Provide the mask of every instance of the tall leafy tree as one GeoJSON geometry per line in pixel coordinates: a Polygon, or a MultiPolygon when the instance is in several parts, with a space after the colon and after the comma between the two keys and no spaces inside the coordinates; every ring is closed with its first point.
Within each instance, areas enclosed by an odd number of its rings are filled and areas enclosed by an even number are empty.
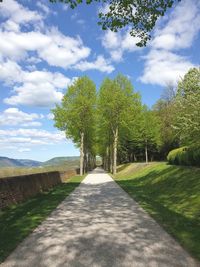
{"type": "Polygon", "coordinates": [[[180,136],[180,140],[181,144],[188,145],[200,145],[200,68],[192,68],[186,73],[184,77],[178,84],[178,90],[176,100],[176,107],[178,111],[175,116],[175,121],[174,126],[178,135],[180,136]]]}
{"type": "Polygon", "coordinates": [[[177,147],[179,142],[179,138],[177,135],[173,126],[177,112],[177,108],[175,104],[176,94],[176,89],[172,86],[170,85],[165,88],[163,93],[160,99],[157,101],[152,110],[156,113],[159,118],[160,122],[160,136],[161,140],[160,153],[160,158],[165,159],[169,152],[171,150],[177,147]]]}
{"type": "MultiPolygon", "coordinates": [[[[145,46],[147,42],[151,37],[150,33],[159,17],[163,16],[168,9],[172,7],[176,3],[182,0],[125,0],[86,0],[85,3],[90,4],[93,2],[105,3],[109,5],[109,10],[105,13],[99,12],[99,24],[103,30],[111,29],[109,30],[116,32],[121,29],[126,27],[130,27],[130,34],[138,39],[137,46],[145,46]]],[[[85,2],[81,0],[49,0],[53,3],[57,2],[61,2],[69,5],[73,9],[79,4],[85,2]]]]}
{"type": "Polygon", "coordinates": [[[149,150],[153,148],[158,149],[158,148],[160,144],[160,122],[158,117],[155,112],[150,110],[145,106],[144,105],[143,110],[141,116],[140,130],[141,132],[140,136],[142,144],[143,144],[145,153],[145,160],[147,164],[149,160],[149,150]]]}
{"type": "Polygon", "coordinates": [[[103,82],[100,88],[99,94],[98,107],[99,113],[102,118],[104,122],[104,127],[108,136],[108,140],[110,141],[108,151],[111,146],[110,155],[113,175],[116,173],[117,163],[117,152],[119,141],[120,132],[124,129],[129,129],[129,123],[134,115],[135,105],[138,101],[139,97],[138,94],[134,93],[132,84],[126,77],[122,75],[118,75],[114,80],[106,79],[103,82]]]}
{"type": "Polygon", "coordinates": [[[80,174],[82,175],[84,172],[84,166],[88,165],[83,163],[87,161],[86,154],[92,152],[94,136],[95,126],[95,116],[96,94],[96,90],[95,85],[89,78],[85,76],[77,79],[68,89],[62,100],[61,105],[57,105],[55,109],[53,109],[54,118],[55,122],[55,126],[61,130],[65,131],[66,137],[71,138],[76,145],[80,148],[80,174]]]}

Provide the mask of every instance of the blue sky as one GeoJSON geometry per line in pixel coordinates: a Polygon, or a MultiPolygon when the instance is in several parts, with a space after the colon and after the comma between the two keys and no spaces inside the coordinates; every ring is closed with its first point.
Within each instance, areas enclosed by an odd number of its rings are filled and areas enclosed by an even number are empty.
{"type": "Polygon", "coordinates": [[[78,150],[71,141],[66,139],[63,133],[54,128],[52,116],[50,110],[54,107],[55,103],[59,103],[68,86],[79,76],[87,75],[95,82],[98,89],[104,77],[114,77],[119,73],[127,75],[133,83],[135,90],[140,92],[143,102],[150,107],[157,101],[165,87],[170,84],[176,85],[177,81],[192,67],[199,66],[200,54],[200,2],[196,0],[183,0],[167,13],[163,18],[159,20],[152,34],[152,39],[145,48],[138,48],[135,44],[137,40],[130,36],[127,29],[115,34],[109,31],[102,31],[97,24],[98,19],[97,14],[99,9],[104,12],[108,7],[96,3],[89,6],[81,5],[74,11],[62,4],[51,4],[46,0],[42,1],[12,0],[4,0],[0,5],[0,150],[0,155],[15,158],[28,158],[38,160],[46,160],[56,156],[62,156],[79,155],[78,150]]]}

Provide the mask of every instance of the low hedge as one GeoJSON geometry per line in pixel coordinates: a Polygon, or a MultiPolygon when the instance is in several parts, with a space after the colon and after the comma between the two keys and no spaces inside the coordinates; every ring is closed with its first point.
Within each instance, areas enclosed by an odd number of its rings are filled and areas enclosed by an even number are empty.
{"type": "Polygon", "coordinates": [[[185,147],[178,148],[171,151],[170,151],[167,157],[167,159],[170,164],[177,165],[196,166],[200,167],[200,147],[185,147]]]}

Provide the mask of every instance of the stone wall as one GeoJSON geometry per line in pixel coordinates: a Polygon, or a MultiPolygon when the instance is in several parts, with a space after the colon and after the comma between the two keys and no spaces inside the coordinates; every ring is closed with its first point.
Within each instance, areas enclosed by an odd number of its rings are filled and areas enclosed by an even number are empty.
{"type": "Polygon", "coordinates": [[[73,170],[63,171],[65,172],[60,172],[60,177],[62,181],[62,182],[66,182],[69,178],[78,174],[79,174],[79,169],[71,169],[73,170]]]}
{"type": "Polygon", "coordinates": [[[40,192],[47,191],[56,185],[61,183],[61,177],[59,172],[47,172],[45,173],[40,173],[28,175],[18,176],[5,178],[1,178],[0,181],[0,209],[1,209],[8,206],[12,204],[15,204],[34,196],[40,192]]]}

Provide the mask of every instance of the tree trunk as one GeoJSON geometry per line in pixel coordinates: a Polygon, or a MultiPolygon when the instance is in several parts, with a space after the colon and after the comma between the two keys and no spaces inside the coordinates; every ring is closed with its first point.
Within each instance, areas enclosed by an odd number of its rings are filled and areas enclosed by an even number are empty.
{"type": "Polygon", "coordinates": [[[147,139],[145,142],[145,153],[146,163],[148,163],[148,152],[147,139]]]}
{"type": "Polygon", "coordinates": [[[117,127],[114,134],[114,138],[113,151],[113,174],[115,175],[117,171],[117,153],[118,137],[118,129],[117,127]]]}
{"type": "Polygon", "coordinates": [[[113,172],[113,147],[114,146],[110,145],[109,150],[109,165],[108,170],[109,172],[113,172]]]}
{"type": "Polygon", "coordinates": [[[109,171],[109,147],[107,147],[106,149],[106,153],[105,160],[106,158],[105,169],[107,171],[109,171]]]}
{"type": "Polygon", "coordinates": [[[83,175],[84,159],[84,134],[85,133],[81,132],[81,137],[80,152],[80,175],[83,175]]]}

